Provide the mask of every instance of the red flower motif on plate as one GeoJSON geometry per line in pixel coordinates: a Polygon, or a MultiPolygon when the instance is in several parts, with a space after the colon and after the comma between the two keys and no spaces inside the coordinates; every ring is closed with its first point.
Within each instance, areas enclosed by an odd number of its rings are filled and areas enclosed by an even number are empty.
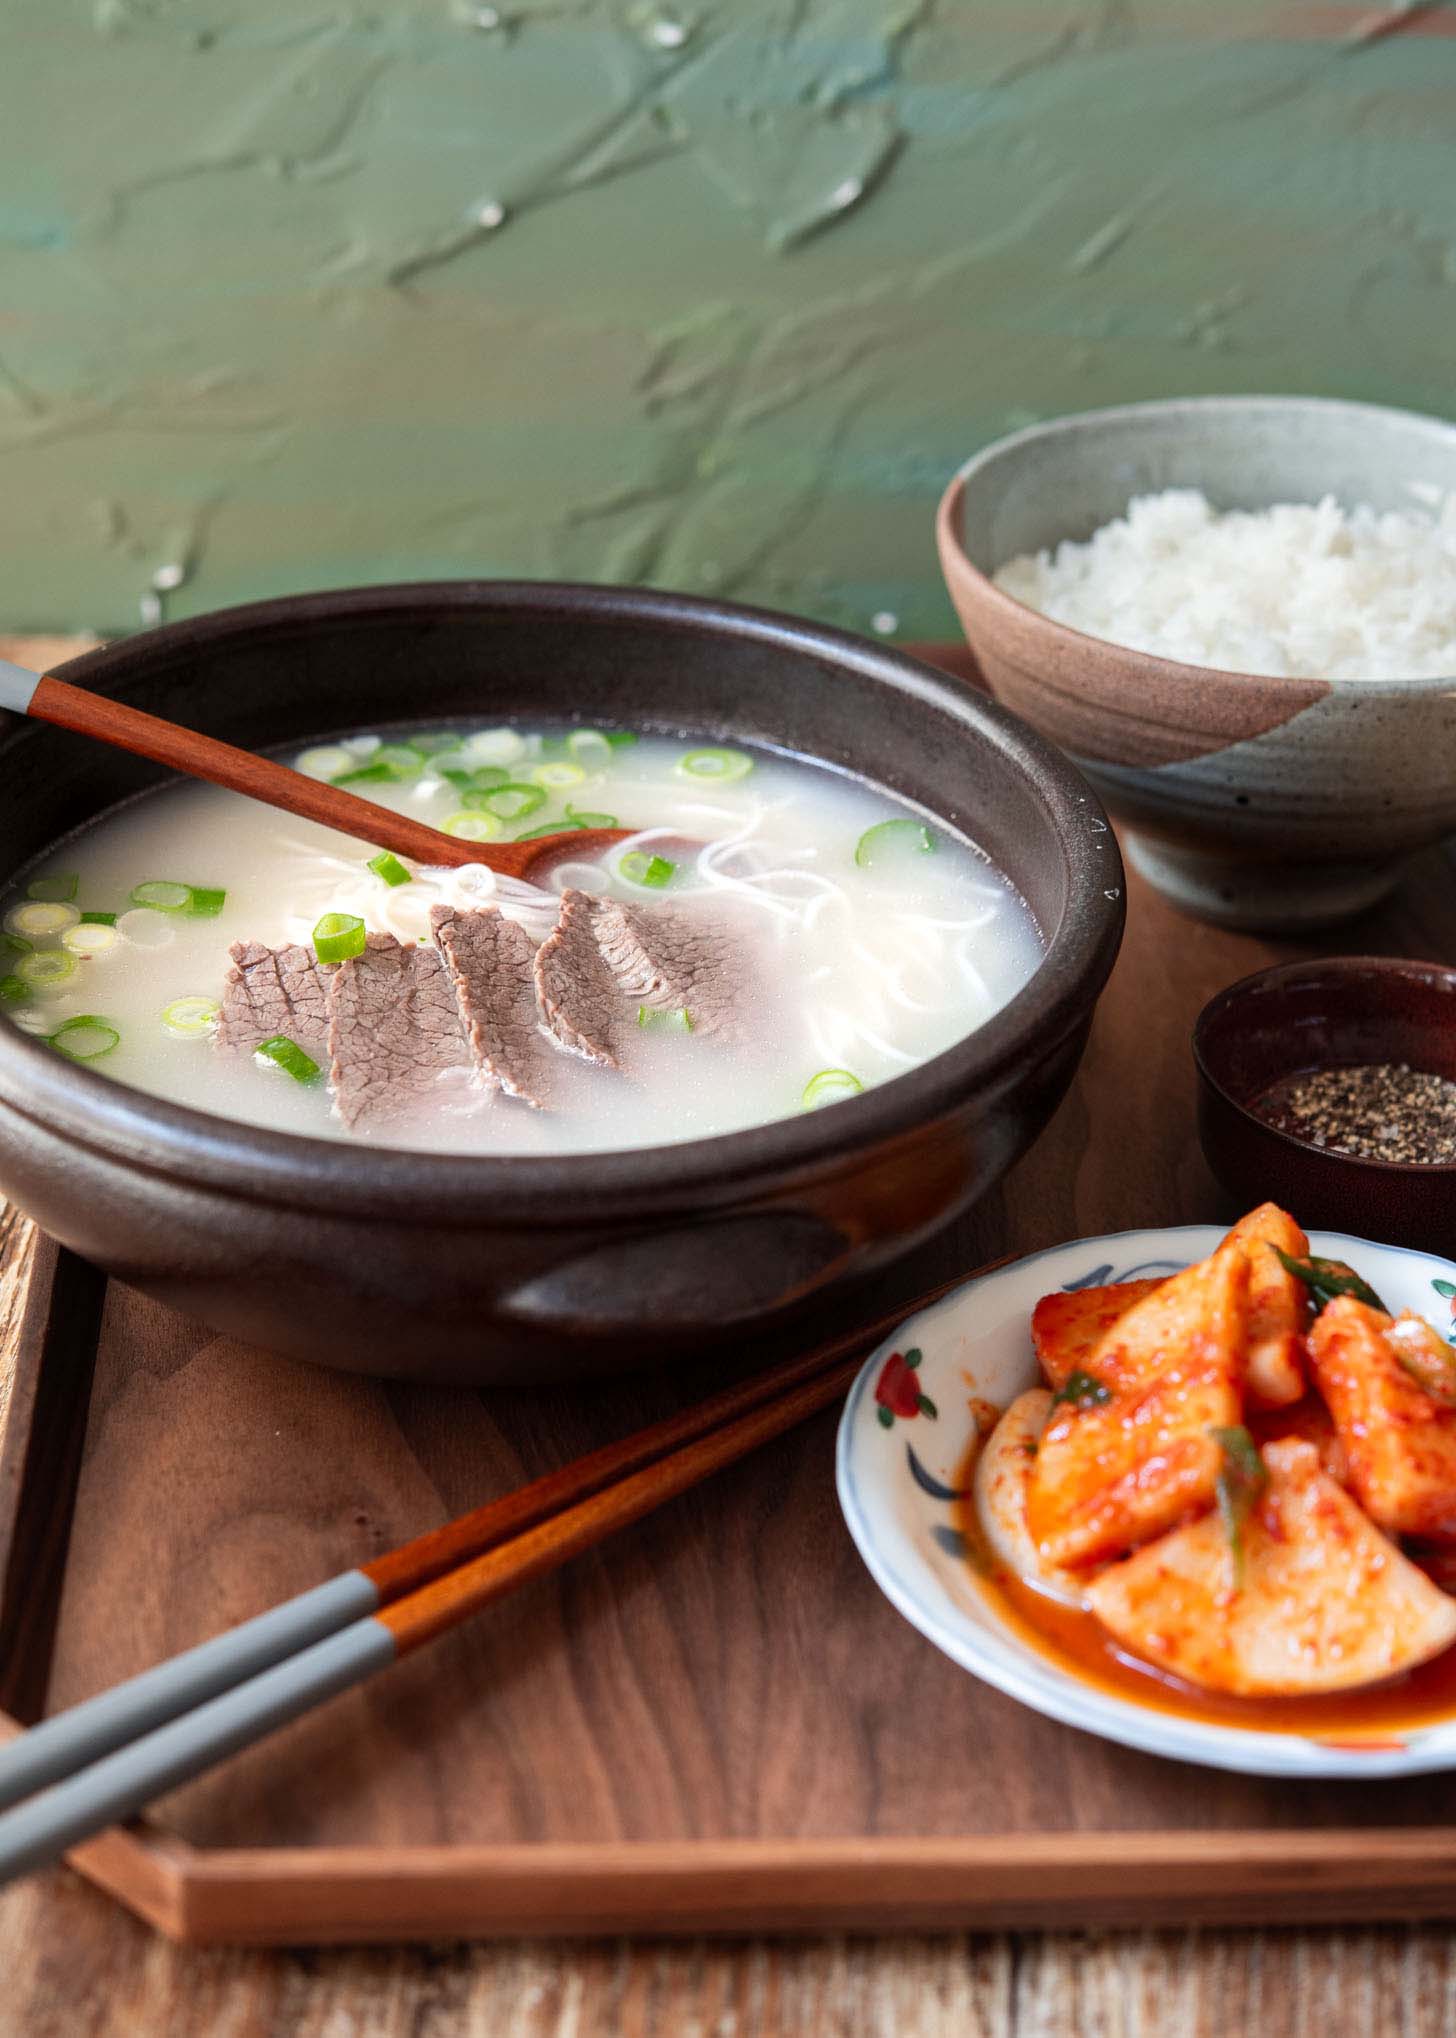
{"type": "Polygon", "coordinates": [[[918,1376],[922,1355],[918,1348],[911,1348],[904,1353],[893,1352],[884,1363],[875,1386],[878,1419],[885,1428],[892,1427],[896,1418],[909,1419],[921,1414],[933,1419],[939,1414],[935,1404],[921,1389],[918,1376]]]}

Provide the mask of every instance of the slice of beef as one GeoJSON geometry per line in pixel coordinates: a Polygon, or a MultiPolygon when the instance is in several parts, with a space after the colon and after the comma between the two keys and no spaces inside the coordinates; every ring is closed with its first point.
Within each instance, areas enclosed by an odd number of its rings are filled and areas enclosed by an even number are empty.
{"type": "Polygon", "coordinates": [[[595,902],[594,931],[605,962],[635,1018],[638,1007],[688,1013],[694,1033],[729,1038],[740,1036],[749,975],[741,944],[721,918],[668,906],[636,906],[605,899],[595,902]]]}
{"type": "Polygon", "coordinates": [[[555,1041],[570,1051],[604,1067],[617,1068],[629,1011],[616,979],[606,965],[596,934],[596,910],[599,902],[577,889],[565,889],[556,927],[537,953],[533,970],[539,1015],[555,1041]]]}
{"type": "Polygon", "coordinates": [[[523,928],[492,906],[462,912],[441,904],[431,910],[430,927],[451,978],[472,1059],[489,1084],[539,1110],[549,1083],[549,1049],[542,1037],[538,1021],[534,969],[537,944],[523,928]]]}
{"type": "Polygon", "coordinates": [[[442,1070],[470,1065],[452,980],[438,952],[431,945],[398,943],[392,935],[371,932],[364,953],[337,966],[328,986],[330,1085],[340,1120],[350,1129],[386,1119],[432,1093],[442,1070]]]}
{"type": "Polygon", "coordinates": [[[266,1040],[283,1034],[320,1062],[327,1052],[329,967],[321,966],[310,948],[292,943],[275,949],[256,942],[234,942],[230,949],[230,966],[224,983],[216,1038],[219,1047],[250,1052],[266,1040]]]}

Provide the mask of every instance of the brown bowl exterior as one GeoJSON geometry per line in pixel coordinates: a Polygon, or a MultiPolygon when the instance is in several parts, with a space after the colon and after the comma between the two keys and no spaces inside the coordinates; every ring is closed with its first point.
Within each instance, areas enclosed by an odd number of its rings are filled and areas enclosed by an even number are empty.
{"type": "Polygon", "coordinates": [[[1456,489],[1456,426],[1383,407],[1308,398],[1218,397],[1153,402],[1069,416],[1017,433],[982,451],[950,481],[936,527],[943,574],[970,646],[996,696],[1067,749],[1126,828],[1129,859],[1178,906],[1221,925],[1275,931],[1329,926],[1371,906],[1392,888],[1411,854],[1456,829],[1456,780],[1447,763],[1456,734],[1456,691],[1449,680],[1274,678],[1189,665],[1089,636],[1030,609],[998,588],[990,576],[1009,558],[1089,536],[1138,494],[1198,485],[1222,508],[1317,500],[1327,494],[1382,510],[1411,508],[1411,481],[1456,489]]]}
{"type": "MultiPolygon", "coordinates": [[[[1009,1007],[948,1053],[843,1105],[721,1138],[629,1153],[496,1159],[405,1152],[274,1134],[172,1105],[108,1080],[0,1023],[0,1188],[66,1245],[177,1308],[258,1345],[353,1370],[432,1379],[546,1381],[628,1369],[768,1332],[813,1302],[829,1321],[859,1286],[934,1236],[1001,1178],[1039,1131],[1068,1085],[1121,935],[1124,887],[1116,846],[1092,794],[1062,757],[1001,709],[890,650],[791,619],[651,593],[532,584],[455,583],[298,597],[183,622],[75,660],[66,677],[253,749],[325,739],[351,729],[466,716],[614,723],[778,746],[872,778],[974,836],[1022,889],[1049,940],[1042,966],[1009,1007]]],[[[162,776],[153,766],[11,717],[0,737],[0,873],[162,776]]]]}
{"type": "Polygon", "coordinates": [[[1324,1150],[1274,1129],[1254,1114],[1253,1103],[1279,1079],[1321,1066],[1379,1062],[1402,1063],[1456,1080],[1456,970],[1436,964],[1385,958],[1343,957],[1267,968],[1223,990],[1205,1007],[1194,1028],[1193,1051],[1199,1077],[1198,1129],[1206,1158],[1218,1181],[1243,1209],[1272,1198],[1307,1225],[1340,1231],[1456,1257],[1456,1166],[1415,1166],[1369,1161],[1324,1150]]]}
{"type": "Polygon", "coordinates": [[[946,490],[937,513],[937,541],[944,578],[968,641],[995,695],[1081,760],[1135,767],[1156,767],[1201,757],[1275,729],[1330,692],[1328,683],[1219,673],[1091,637],[1049,619],[1004,592],[966,556],[961,539],[965,515],[965,478],[958,474],[946,490]]]}

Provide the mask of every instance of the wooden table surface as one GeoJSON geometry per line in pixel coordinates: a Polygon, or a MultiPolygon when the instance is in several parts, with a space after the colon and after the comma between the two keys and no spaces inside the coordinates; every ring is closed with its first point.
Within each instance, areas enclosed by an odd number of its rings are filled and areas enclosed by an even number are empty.
{"type": "MultiPolygon", "coordinates": [[[[168,1944],[64,1869],[32,1879],[0,1899],[0,2034],[85,2038],[86,2033],[289,2034],[289,2038],[429,2038],[468,2031],[503,2038],[589,2038],[613,2032],[644,2038],[748,2038],[798,2032],[829,2038],[1134,2038],[1153,2033],[1202,2038],[1243,2031],[1317,2038],[1350,2031],[1387,2038],[1456,2038],[1456,1943],[1448,1927],[857,1939],[448,1945],[431,1948],[272,1952],[183,1950],[168,1944]]],[[[1140,1030],[1144,1018],[1118,990],[1130,973],[1121,965],[1101,1008],[1083,1078],[1021,1174],[1014,1205],[1043,1184],[1104,1205],[1108,1158],[1089,1149],[1090,1094],[1114,1040],[1140,1030]]],[[[1450,862],[1433,857],[1381,921],[1329,939],[1327,947],[1443,954],[1455,879],[1450,862]]],[[[1181,937],[1232,976],[1288,949],[1177,922],[1181,937]]],[[[1168,1219],[1213,1215],[1190,1127],[1187,1168],[1174,1170],[1183,1193],[1168,1219]]],[[[6,1275],[26,1252],[27,1225],[0,1208],[0,1350],[4,1346],[6,1275]]],[[[1150,1078],[1147,1096],[1123,1101],[1135,1127],[1159,1086],[1150,1078]]],[[[1139,887],[1132,887],[1130,941],[1136,938],[1139,887]]],[[[23,656],[25,647],[0,643],[0,655],[23,656]]]]}

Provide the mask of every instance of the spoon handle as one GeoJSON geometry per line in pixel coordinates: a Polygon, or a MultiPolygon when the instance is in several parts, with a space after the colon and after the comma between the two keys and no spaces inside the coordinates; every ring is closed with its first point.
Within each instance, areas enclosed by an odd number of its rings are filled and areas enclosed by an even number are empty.
{"type": "Polygon", "coordinates": [[[631,833],[624,829],[569,830],[516,843],[481,842],[448,835],[408,816],[254,754],[50,676],[42,677],[0,660],[0,706],[150,759],[191,777],[203,779],[429,866],[484,865],[500,874],[532,883],[562,857],[591,860],[631,833]]]}
{"type": "Polygon", "coordinates": [[[458,839],[338,787],[328,785],[275,762],[47,675],[40,678],[11,664],[0,664],[0,706],[84,735],[311,820],[416,861],[438,866],[492,861],[489,845],[458,839]]]}

